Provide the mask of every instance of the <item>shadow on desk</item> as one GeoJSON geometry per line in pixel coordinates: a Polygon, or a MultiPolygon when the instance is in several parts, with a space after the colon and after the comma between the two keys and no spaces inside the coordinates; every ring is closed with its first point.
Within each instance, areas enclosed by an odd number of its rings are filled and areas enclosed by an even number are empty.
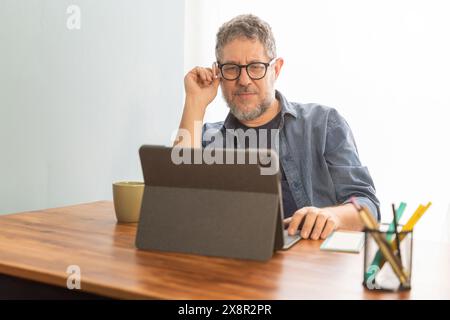
{"type": "Polygon", "coordinates": [[[71,290],[57,286],[50,285],[42,283],[18,278],[0,274],[0,300],[110,300],[109,298],[85,292],[81,290],[71,290]]]}

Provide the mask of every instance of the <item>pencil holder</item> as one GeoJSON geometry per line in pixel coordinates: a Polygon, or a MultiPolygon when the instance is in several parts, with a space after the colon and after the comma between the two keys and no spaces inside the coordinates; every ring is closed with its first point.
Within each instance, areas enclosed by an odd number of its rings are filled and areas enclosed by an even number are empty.
{"type": "MultiPolygon", "coordinates": [[[[411,287],[412,256],[413,244],[413,231],[397,231],[389,229],[387,225],[382,224],[378,230],[365,229],[364,261],[363,284],[367,289],[372,290],[396,291],[409,290],[411,287]],[[398,251],[398,244],[400,249],[398,251]]],[[[399,226],[399,230],[403,226],[399,226]]]]}

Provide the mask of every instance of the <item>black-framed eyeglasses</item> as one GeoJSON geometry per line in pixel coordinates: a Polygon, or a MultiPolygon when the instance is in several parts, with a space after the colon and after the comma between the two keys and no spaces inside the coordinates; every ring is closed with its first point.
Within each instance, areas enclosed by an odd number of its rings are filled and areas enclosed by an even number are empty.
{"type": "Polygon", "coordinates": [[[259,80],[265,77],[267,70],[277,59],[273,59],[267,63],[261,62],[253,62],[249,64],[245,65],[241,65],[232,63],[226,63],[222,64],[219,62],[216,63],[221,73],[222,77],[226,80],[232,81],[237,79],[240,77],[242,68],[245,68],[248,75],[252,80],[259,80]]]}

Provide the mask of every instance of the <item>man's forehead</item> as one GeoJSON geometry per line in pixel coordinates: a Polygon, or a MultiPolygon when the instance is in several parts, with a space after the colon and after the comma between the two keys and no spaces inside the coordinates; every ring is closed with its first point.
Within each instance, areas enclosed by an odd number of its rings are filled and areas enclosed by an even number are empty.
{"type": "Polygon", "coordinates": [[[252,62],[263,61],[267,59],[267,56],[263,44],[258,40],[254,40],[243,38],[239,38],[231,41],[225,45],[222,52],[222,56],[223,62],[242,63],[248,63],[252,62]]]}

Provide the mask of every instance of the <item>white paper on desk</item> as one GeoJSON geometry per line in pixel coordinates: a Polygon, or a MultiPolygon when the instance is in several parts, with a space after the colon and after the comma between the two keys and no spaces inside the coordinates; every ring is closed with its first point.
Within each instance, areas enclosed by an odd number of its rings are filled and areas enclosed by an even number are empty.
{"type": "Polygon", "coordinates": [[[364,232],[348,231],[335,231],[325,240],[321,246],[320,250],[331,251],[344,252],[355,253],[359,253],[363,247],[364,241],[364,232]]]}
{"type": "Polygon", "coordinates": [[[390,264],[386,262],[382,268],[377,274],[375,278],[375,284],[380,288],[391,290],[397,290],[400,286],[400,282],[392,268],[390,264]]]}

